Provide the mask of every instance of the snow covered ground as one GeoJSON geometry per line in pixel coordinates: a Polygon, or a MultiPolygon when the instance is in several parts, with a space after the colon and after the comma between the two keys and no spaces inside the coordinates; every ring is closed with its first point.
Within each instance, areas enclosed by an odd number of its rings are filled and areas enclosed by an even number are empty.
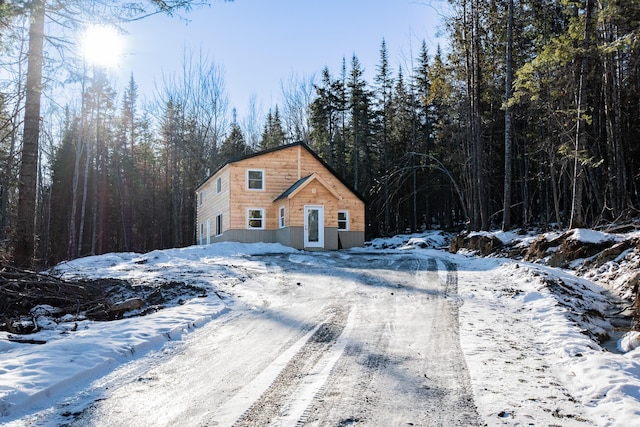
{"type": "MultiPolygon", "coordinates": [[[[637,425],[640,418],[640,348],[624,353],[604,350],[593,337],[614,327],[596,314],[608,311],[607,290],[566,270],[500,258],[480,258],[470,254],[455,255],[438,248],[446,244],[443,234],[430,233],[375,241],[370,247],[335,253],[307,253],[272,244],[220,244],[150,252],[146,254],[123,253],[84,258],[59,265],[56,270],[68,277],[107,277],[125,279],[134,282],[180,281],[206,289],[206,295],[150,314],[106,322],[70,319],[56,324],[43,314],[38,321],[43,329],[29,338],[47,341],[43,346],[8,342],[6,333],[0,336],[0,424],[11,426],[40,426],[59,425],[82,414],[95,401],[118,395],[117,390],[145,385],[146,373],[185,352],[215,326],[217,338],[234,339],[234,331],[223,329],[231,320],[251,316],[252,312],[276,306],[282,311],[309,310],[310,305],[296,307],[304,287],[308,300],[325,301],[324,293],[337,291],[335,267],[338,263],[357,260],[366,268],[368,258],[391,255],[437,265],[440,280],[446,280],[453,265],[456,271],[460,345],[468,368],[473,397],[481,423],[488,425],[577,425],[626,426],[637,425]],[[335,272],[325,277],[314,275],[309,284],[304,282],[305,267],[335,272]],[[277,269],[280,259],[300,267],[293,275],[277,269]]],[[[254,373],[254,383],[274,381],[267,369],[254,373]]],[[[337,338],[332,348],[335,365],[341,356],[340,347],[346,344],[337,338]]],[[[302,334],[289,351],[300,350],[309,336],[302,334]]],[[[186,401],[171,402],[183,410],[198,403],[186,401]]],[[[199,371],[187,368],[177,375],[196,377],[199,371]]],[[[353,322],[348,316],[342,326],[346,337],[353,322]]],[[[263,336],[261,343],[268,349],[269,336],[263,336]]],[[[348,282],[352,278],[345,272],[340,281],[348,282]]],[[[319,371],[316,382],[327,378],[319,371]]],[[[372,293],[371,298],[380,298],[380,293],[372,293]]],[[[598,238],[590,233],[583,238],[598,238]]],[[[339,297],[350,298],[346,292],[339,297]]]]}

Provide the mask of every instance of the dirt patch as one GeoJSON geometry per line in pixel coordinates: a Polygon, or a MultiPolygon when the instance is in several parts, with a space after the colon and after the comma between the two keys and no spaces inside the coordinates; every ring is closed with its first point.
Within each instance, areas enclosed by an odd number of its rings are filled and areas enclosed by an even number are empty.
{"type": "MultiPolygon", "coordinates": [[[[544,243],[545,237],[543,236],[534,241],[525,257],[526,260],[535,260],[543,258],[545,254],[548,256],[550,248],[554,248],[547,262],[547,264],[553,267],[568,268],[572,261],[590,258],[602,253],[606,250],[610,250],[617,243],[614,239],[606,240],[594,243],[575,240],[573,231],[564,232],[560,237],[544,243]]],[[[608,256],[616,252],[616,250],[612,250],[608,256]]],[[[622,248],[618,248],[621,252],[622,252],[622,248]]]]}
{"type": "Polygon", "coordinates": [[[489,234],[481,234],[473,233],[471,234],[463,233],[455,236],[452,240],[450,246],[450,251],[455,253],[462,249],[467,249],[478,253],[483,256],[487,256],[493,254],[498,250],[503,248],[503,244],[501,240],[494,236],[489,234]]]}
{"type": "Polygon", "coordinates": [[[15,334],[24,335],[34,333],[41,329],[36,318],[45,316],[57,323],[84,320],[108,321],[130,316],[143,315],[157,311],[168,305],[181,304],[194,297],[207,296],[204,289],[181,282],[166,282],[147,284],[133,284],[124,280],[106,278],[96,279],[63,280],[47,274],[4,267],[0,271],[0,331],[6,331],[15,334]]]}
{"type": "MultiPolygon", "coordinates": [[[[640,238],[628,238],[621,241],[620,234],[602,234],[591,242],[581,239],[574,229],[558,235],[540,235],[527,245],[523,245],[517,242],[503,244],[489,233],[463,233],[453,237],[449,251],[456,252],[463,248],[475,252],[481,256],[505,257],[543,264],[553,267],[574,270],[577,276],[584,276],[614,291],[617,297],[613,302],[619,306],[617,311],[627,316],[631,315],[636,329],[640,323],[640,275],[637,271],[640,266],[640,238]]],[[[583,317],[582,322],[591,325],[585,333],[600,342],[607,339],[607,335],[600,327],[600,321],[608,314],[589,311],[589,307],[580,307],[581,291],[568,294],[562,283],[550,282],[546,285],[558,297],[560,304],[568,304],[573,301],[575,305],[571,308],[577,316],[583,317]]]]}

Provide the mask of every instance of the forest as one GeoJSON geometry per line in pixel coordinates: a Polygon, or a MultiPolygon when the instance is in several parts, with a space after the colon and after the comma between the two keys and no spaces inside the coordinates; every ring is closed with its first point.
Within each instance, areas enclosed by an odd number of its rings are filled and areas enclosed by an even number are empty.
{"type": "Polygon", "coordinates": [[[261,116],[252,110],[239,120],[237,112],[229,107],[220,68],[204,55],[185,51],[181,74],[162,82],[152,102],[141,105],[134,74],[121,93],[112,86],[105,73],[70,58],[63,34],[38,34],[37,26],[47,19],[65,28],[81,25],[78,16],[94,13],[98,3],[109,10],[113,20],[192,7],[188,0],[137,3],[32,0],[0,4],[0,242],[3,259],[18,265],[50,266],[62,260],[115,251],[145,251],[195,244],[195,188],[211,173],[231,158],[287,143],[304,141],[367,200],[367,238],[435,228],[458,230],[600,227],[637,218],[640,207],[640,0],[449,0],[444,24],[449,43],[430,52],[425,42],[408,64],[391,64],[385,40],[370,40],[381,47],[374,77],[368,82],[357,54],[343,60],[339,70],[321,69],[314,78],[292,79],[282,85],[282,101],[261,116]],[[51,102],[62,86],[78,87],[76,99],[65,103],[51,102]]]}

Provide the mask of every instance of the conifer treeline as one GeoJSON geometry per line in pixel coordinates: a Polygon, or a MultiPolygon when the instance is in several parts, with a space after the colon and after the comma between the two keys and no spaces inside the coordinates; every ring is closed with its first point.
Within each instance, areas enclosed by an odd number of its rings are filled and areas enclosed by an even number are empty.
{"type": "Polygon", "coordinates": [[[446,21],[451,43],[446,55],[438,49],[431,58],[424,45],[411,66],[391,72],[384,42],[373,84],[364,83],[357,57],[335,77],[325,68],[312,107],[312,146],[369,198],[371,234],[388,234],[434,226],[464,225],[470,230],[533,225],[568,227],[594,226],[637,217],[639,205],[640,135],[640,0],[619,1],[501,0],[450,0],[453,15],[446,21]]]}
{"type": "MultiPolygon", "coordinates": [[[[229,111],[219,71],[186,61],[183,78],[166,83],[153,107],[140,111],[134,78],[119,97],[99,72],[90,78],[79,108],[66,110],[60,139],[52,142],[50,169],[42,168],[38,216],[38,259],[48,262],[111,251],[144,251],[195,243],[195,188],[211,172],[231,158],[253,151],[299,140],[305,141],[368,200],[368,237],[434,227],[465,227],[471,230],[519,226],[592,226],[638,216],[640,172],[640,0],[611,1],[519,0],[449,0],[453,13],[446,21],[449,37],[448,49],[429,52],[424,42],[410,65],[392,66],[384,40],[372,82],[365,79],[364,68],[355,55],[338,70],[323,69],[311,90],[305,81],[284,92],[284,108],[273,107],[257,132],[253,115],[240,124],[229,111]]],[[[5,95],[2,102],[2,210],[3,234],[11,230],[11,203],[15,195],[15,116],[5,95]]]]}

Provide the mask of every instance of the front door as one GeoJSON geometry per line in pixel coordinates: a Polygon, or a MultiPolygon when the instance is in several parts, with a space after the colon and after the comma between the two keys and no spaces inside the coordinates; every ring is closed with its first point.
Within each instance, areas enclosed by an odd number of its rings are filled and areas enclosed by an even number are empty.
{"type": "Polygon", "coordinates": [[[317,247],[324,248],[324,206],[305,206],[304,209],[304,247],[317,247]]]}

